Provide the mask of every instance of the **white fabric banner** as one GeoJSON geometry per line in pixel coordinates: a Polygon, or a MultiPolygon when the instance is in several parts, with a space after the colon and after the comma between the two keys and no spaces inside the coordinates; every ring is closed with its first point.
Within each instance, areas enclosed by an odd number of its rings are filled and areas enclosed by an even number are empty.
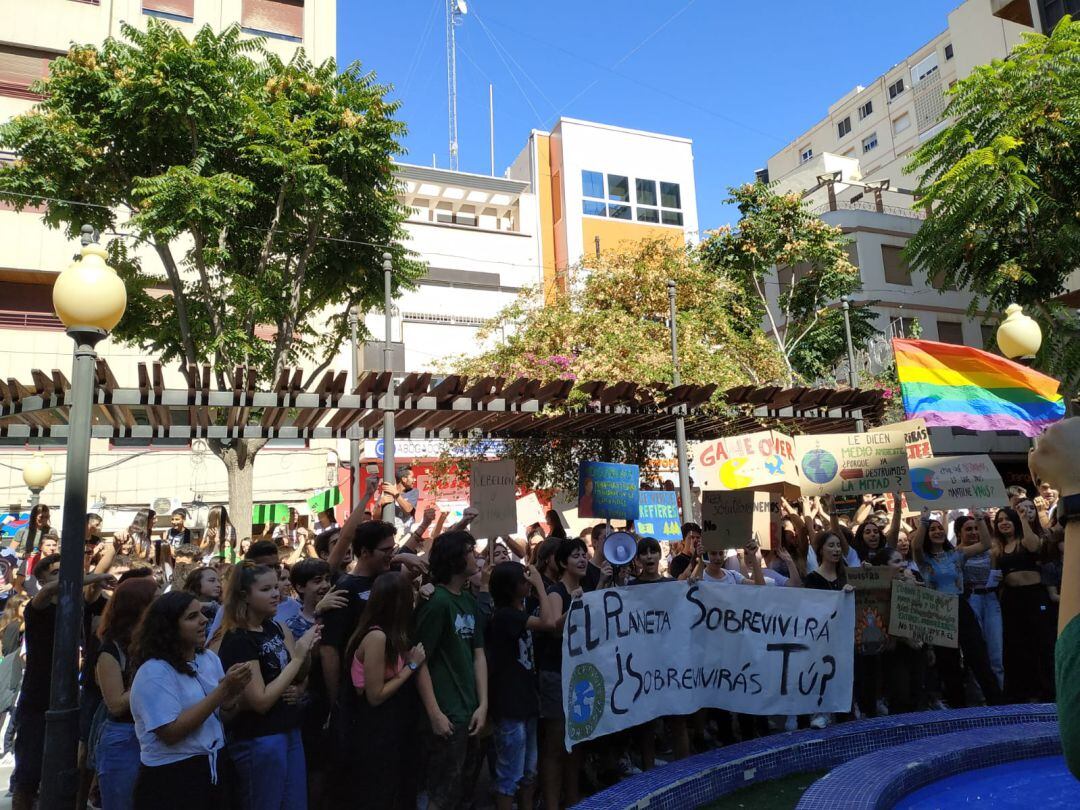
{"type": "Polygon", "coordinates": [[[849,593],[779,587],[731,586],[707,582],[667,582],[590,592],[572,604],[564,626],[562,674],[563,703],[566,714],[566,747],[643,723],[660,716],[689,714],[703,707],[716,707],[746,714],[783,715],[851,710],[854,644],[854,595],[849,593]]]}

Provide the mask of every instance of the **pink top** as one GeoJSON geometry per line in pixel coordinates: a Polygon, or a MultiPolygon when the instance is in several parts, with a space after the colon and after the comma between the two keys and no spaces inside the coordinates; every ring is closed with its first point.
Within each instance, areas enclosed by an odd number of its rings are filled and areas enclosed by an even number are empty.
{"type": "MultiPolygon", "coordinates": [[[[356,689],[365,689],[366,679],[364,665],[357,654],[354,654],[350,669],[351,679],[353,684],[356,689]]],[[[388,681],[394,677],[401,671],[405,664],[404,659],[399,656],[395,666],[386,665],[384,682],[388,681]]],[[[382,629],[374,625],[371,630],[380,630],[382,629]]]]}

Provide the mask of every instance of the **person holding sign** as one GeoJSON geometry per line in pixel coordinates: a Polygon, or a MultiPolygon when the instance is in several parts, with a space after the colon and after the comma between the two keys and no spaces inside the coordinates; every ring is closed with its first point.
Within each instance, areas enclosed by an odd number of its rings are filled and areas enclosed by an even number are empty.
{"type": "MultiPolygon", "coordinates": [[[[964,598],[971,607],[979,623],[992,669],[1000,685],[1004,684],[1004,672],[1002,662],[1002,625],[1001,610],[997,592],[1001,576],[1000,570],[993,567],[990,550],[966,557],[963,563],[964,598]]],[[[973,514],[957,516],[953,523],[953,533],[961,548],[982,543],[979,527],[980,522],[973,514]]]]}
{"type": "Polygon", "coordinates": [[[980,510],[975,511],[980,541],[955,548],[948,540],[946,530],[940,520],[932,519],[929,509],[924,506],[920,518],[920,525],[912,540],[913,552],[927,585],[940,593],[955,594],[958,600],[958,648],[935,646],[934,650],[945,699],[951,708],[963,708],[967,706],[964,682],[965,676],[960,653],[976,679],[988,705],[999,705],[1003,703],[1002,692],[991,667],[986,645],[973,610],[966,600],[960,598],[963,593],[963,564],[966,559],[981,553],[989,548],[990,540],[984,513],[980,510]]]}
{"type": "Polygon", "coordinates": [[[999,545],[994,550],[995,565],[1002,570],[1003,584],[1000,594],[1003,628],[1003,660],[1005,679],[1005,693],[1011,702],[1047,701],[1053,696],[1052,672],[1045,654],[1050,629],[1047,625],[1048,595],[1041,578],[1039,558],[1042,543],[1028,522],[1021,517],[1016,509],[1004,507],[995,515],[994,528],[999,545]]]}
{"type": "MultiPolygon", "coordinates": [[[[881,669],[885,677],[885,697],[891,714],[900,714],[915,711],[919,708],[917,701],[924,688],[927,656],[924,643],[913,639],[898,637],[888,637],[887,646],[882,655],[881,669]]],[[[878,551],[871,560],[873,566],[887,566],[893,571],[893,581],[913,584],[918,584],[915,574],[902,554],[896,548],[887,547],[878,551]]]]}

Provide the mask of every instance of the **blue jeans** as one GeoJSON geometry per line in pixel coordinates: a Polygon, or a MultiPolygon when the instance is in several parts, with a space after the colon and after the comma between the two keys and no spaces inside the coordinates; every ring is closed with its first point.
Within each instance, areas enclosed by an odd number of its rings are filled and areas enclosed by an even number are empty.
{"type": "Polygon", "coordinates": [[[497,721],[495,728],[496,774],[494,787],[496,794],[513,797],[519,788],[533,782],[537,769],[537,718],[526,720],[504,719],[497,721]]]}
{"type": "Polygon", "coordinates": [[[102,810],[132,810],[134,790],[140,766],[140,748],[133,723],[123,723],[105,719],[96,747],[96,759],[102,802],[102,810]]]}
{"type": "Polygon", "coordinates": [[[229,755],[235,766],[237,791],[240,810],[307,810],[306,768],[300,729],[294,729],[284,733],[231,741],[226,745],[229,755]]]}
{"type": "Polygon", "coordinates": [[[1004,683],[1003,654],[1003,638],[1002,619],[1000,603],[996,592],[982,594],[969,594],[968,601],[979,622],[986,645],[991,667],[1000,684],[1004,683]]]}

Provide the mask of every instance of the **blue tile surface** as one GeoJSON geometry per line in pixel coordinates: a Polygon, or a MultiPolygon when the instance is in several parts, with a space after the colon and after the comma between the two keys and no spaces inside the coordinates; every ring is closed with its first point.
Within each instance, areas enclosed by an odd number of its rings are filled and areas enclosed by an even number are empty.
{"type": "MultiPolygon", "coordinates": [[[[779,734],[709,751],[630,778],[575,805],[578,810],[685,810],[712,801],[746,786],[800,772],[831,769],[864,755],[934,736],[964,731],[1031,724],[1052,724],[1056,735],[1056,707],[1052,704],[1027,704],[1011,706],[935,711],[892,716],[836,725],[823,730],[803,730],[779,734]]],[[[830,810],[843,806],[833,801],[830,810]]],[[[1015,728],[1003,732],[1016,734],[1015,728]]]]}

